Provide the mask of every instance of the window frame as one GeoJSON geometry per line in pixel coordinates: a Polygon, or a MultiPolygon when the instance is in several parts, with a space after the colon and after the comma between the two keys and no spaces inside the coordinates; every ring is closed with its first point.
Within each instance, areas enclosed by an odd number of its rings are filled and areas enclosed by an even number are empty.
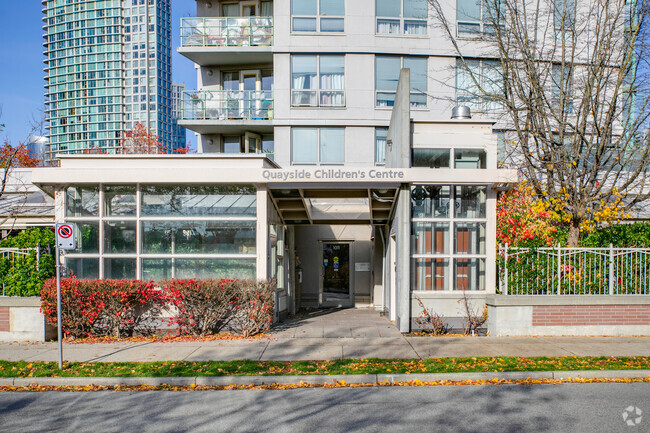
{"type": "MultiPolygon", "coordinates": [[[[409,253],[410,257],[411,274],[410,291],[416,293],[439,292],[458,292],[462,290],[456,287],[458,282],[457,267],[458,261],[474,260],[483,263],[482,278],[479,282],[479,288],[463,290],[474,292],[487,292],[487,266],[489,253],[488,236],[488,216],[487,207],[489,186],[482,184],[471,185],[447,184],[431,184],[419,183],[411,185],[411,196],[409,200],[410,214],[410,232],[414,240],[409,253]],[[417,217],[413,216],[413,190],[418,187],[449,187],[447,211],[446,215],[436,216],[434,215],[417,217]],[[415,250],[417,243],[414,227],[418,224],[441,224],[442,228],[446,223],[445,243],[442,248],[443,252],[420,252],[415,250]],[[482,204],[484,215],[476,217],[458,217],[459,211],[456,204],[457,198],[456,188],[483,188],[484,194],[482,204]],[[457,252],[458,243],[457,232],[457,226],[467,226],[473,224],[478,227],[483,224],[483,238],[477,239],[483,243],[479,248],[483,248],[484,252],[473,253],[457,252]],[[425,274],[423,283],[418,280],[416,275],[418,262],[424,260],[432,260],[430,279],[431,283],[427,289],[425,274]],[[435,289],[433,263],[442,263],[446,271],[444,275],[445,280],[443,289],[435,289]],[[421,290],[416,286],[417,281],[426,288],[421,290]]],[[[466,266],[472,266],[469,261],[466,266]]]]}
{"type": "Polygon", "coordinates": [[[346,127],[291,127],[291,157],[290,166],[338,166],[345,165],[346,159],[346,147],[345,145],[346,127]],[[322,152],[321,143],[321,130],[325,130],[328,129],[343,130],[343,160],[334,162],[330,161],[322,161],[321,152],[322,152]],[[295,153],[294,148],[295,144],[294,135],[294,130],[316,130],[316,161],[302,161],[298,162],[294,161],[294,157],[295,153]]]}
{"type": "Polygon", "coordinates": [[[293,12],[293,5],[295,1],[303,1],[301,0],[291,0],[290,5],[290,23],[291,33],[300,34],[311,34],[318,33],[336,35],[346,34],[345,33],[346,0],[341,0],[343,4],[343,15],[333,15],[321,14],[320,10],[321,2],[323,0],[314,0],[316,3],[316,15],[295,15],[293,12]],[[294,18],[314,18],[316,23],[315,30],[294,30],[294,18]],[[324,19],[341,19],[343,23],[343,27],[342,30],[321,30],[321,21],[324,19]]]}
{"type": "Polygon", "coordinates": [[[425,19],[417,18],[405,18],[404,16],[405,0],[398,0],[400,4],[400,12],[399,17],[393,17],[379,16],[377,13],[377,0],[375,0],[375,34],[379,36],[395,36],[418,37],[428,37],[429,6],[427,1],[423,0],[427,10],[427,16],[425,19]],[[395,33],[390,32],[386,33],[378,31],[379,27],[379,20],[388,21],[399,21],[399,32],[395,33]],[[406,33],[406,21],[420,22],[424,22],[425,33],[406,33]]]}
{"type": "MultiPolygon", "coordinates": [[[[492,37],[496,34],[496,29],[488,30],[492,25],[489,21],[489,17],[486,18],[486,6],[485,2],[490,0],[456,0],[456,36],[460,38],[492,37]],[[474,1],[479,4],[480,12],[480,18],[478,21],[460,20],[458,16],[459,6],[459,2],[470,2],[474,1]],[[478,26],[478,31],[460,31],[462,25],[469,26],[478,26]]],[[[502,10],[500,15],[505,15],[506,11],[502,10]]],[[[500,2],[500,7],[504,9],[504,4],[500,2]]],[[[501,27],[503,27],[502,23],[501,27]]]]}
{"type": "MultiPolygon", "coordinates": [[[[375,109],[391,109],[394,105],[394,97],[393,100],[393,105],[378,105],[378,93],[390,93],[394,95],[396,94],[396,90],[385,90],[377,89],[377,85],[378,81],[377,76],[377,62],[379,58],[400,58],[400,71],[404,66],[404,60],[409,58],[414,59],[425,59],[425,82],[427,86],[424,91],[415,91],[410,88],[409,95],[409,101],[411,110],[429,110],[427,94],[428,90],[429,69],[428,71],[429,61],[429,56],[411,56],[405,55],[401,56],[397,55],[375,55],[374,74],[375,109]],[[423,106],[413,102],[413,95],[421,95],[426,98],[423,106]]],[[[414,83],[412,79],[410,83],[414,83]]],[[[397,80],[399,77],[399,70],[398,75],[397,80]]]]}
{"type": "MultiPolygon", "coordinates": [[[[459,82],[460,72],[470,74],[465,69],[460,58],[456,58],[455,96],[456,104],[470,107],[474,112],[485,113],[497,112],[502,110],[499,103],[489,96],[481,94],[477,87],[474,92],[463,89],[460,92],[459,82]],[[468,93],[461,101],[462,93],[468,93]]],[[[469,62],[474,62],[478,64],[479,71],[478,76],[480,80],[479,84],[482,88],[491,87],[495,88],[494,84],[490,84],[486,85],[484,81],[488,76],[485,72],[487,69],[486,64],[493,64],[495,69],[499,69],[499,60],[493,59],[472,59],[465,60],[470,68],[469,62]]],[[[503,80],[503,75],[501,75],[500,92],[505,94],[505,83],[503,80]]],[[[471,85],[476,86],[472,80],[471,85]]]]}
{"type": "Polygon", "coordinates": [[[346,108],[346,76],[345,72],[346,56],[342,54],[292,54],[290,62],[290,79],[291,83],[290,94],[291,108],[346,108]],[[316,57],[316,68],[315,79],[318,87],[314,89],[294,89],[294,66],[293,59],[297,57],[316,57]],[[343,60],[343,89],[321,89],[321,57],[341,57],[343,60]],[[316,92],[316,104],[294,104],[294,92],[297,94],[307,92],[316,92]],[[338,92],[342,94],[342,104],[322,104],[321,96],[321,92],[329,93],[338,92]]]}

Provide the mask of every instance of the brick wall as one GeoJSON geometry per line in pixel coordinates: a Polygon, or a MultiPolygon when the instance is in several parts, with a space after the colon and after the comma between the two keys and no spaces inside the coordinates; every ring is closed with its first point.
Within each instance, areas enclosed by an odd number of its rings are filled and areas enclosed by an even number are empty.
{"type": "Polygon", "coordinates": [[[5,306],[0,306],[0,332],[9,332],[10,330],[10,319],[9,308],[11,307],[5,306]]]}
{"type": "Polygon", "coordinates": [[[533,305],[532,326],[575,326],[598,325],[650,325],[650,305],[533,305]]]}

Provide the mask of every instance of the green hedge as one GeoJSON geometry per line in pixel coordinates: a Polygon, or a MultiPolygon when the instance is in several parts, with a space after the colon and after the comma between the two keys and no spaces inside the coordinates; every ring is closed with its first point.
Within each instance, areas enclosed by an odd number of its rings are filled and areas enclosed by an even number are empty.
{"type": "Polygon", "coordinates": [[[615,247],[623,248],[627,247],[646,248],[650,248],[650,223],[618,224],[603,228],[599,228],[585,237],[582,241],[580,246],[587,247],[608,247],[611,243],[615,247]]]}
{"type": "Polygon", "coordinates": [[[39,262],[36,251],[31,252],[25,256],[16,256],[14,260],[4,257],[0,258],[0,287],[4,296],[35,296],[39,294],[45,280],[55,275],[54,242],[54,232],[48,228],[33,228],[1,241],[0,248],[34,248],[40,245],[41,251],[39,262]]]}

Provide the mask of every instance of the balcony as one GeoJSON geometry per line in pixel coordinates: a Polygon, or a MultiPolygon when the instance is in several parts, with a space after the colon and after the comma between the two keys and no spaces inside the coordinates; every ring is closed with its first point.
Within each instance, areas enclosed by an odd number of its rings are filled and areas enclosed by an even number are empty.
{"type": "Polygon", "coordinates": [[[213,91],[183,91],[182,117],[178,124],[201,134],[238,134],[248,131],[257,131],[261,133],[267,133],[272,132],[273,104],[273,92],[269,90],[221,90],[213,91]]]}
{"type": "Polygon", "coordinates": [[[200,65],[228,65],[272,62],[273,30],[273,17],[212,17],[210,18],[181,18],[181,32],[179,53],[200,65]]]}

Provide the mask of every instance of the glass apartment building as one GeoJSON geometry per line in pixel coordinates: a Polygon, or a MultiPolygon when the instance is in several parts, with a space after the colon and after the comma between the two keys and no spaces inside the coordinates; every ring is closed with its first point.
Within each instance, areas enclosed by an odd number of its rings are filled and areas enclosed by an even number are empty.
{"type": "Polygon", "coordinates": [[[49,147],[45,158],[50,161],[58,154],[84,153],[91,149],[100,149],[107,153],[115,153],[120,146],[123,132],[132,128],[136,122],[142,123],[158,136],[165,147],[171,150],[174,123],[172,119],[170,0],[43,0],[44,41],[47,118],[49,126],[49,147]]]}

